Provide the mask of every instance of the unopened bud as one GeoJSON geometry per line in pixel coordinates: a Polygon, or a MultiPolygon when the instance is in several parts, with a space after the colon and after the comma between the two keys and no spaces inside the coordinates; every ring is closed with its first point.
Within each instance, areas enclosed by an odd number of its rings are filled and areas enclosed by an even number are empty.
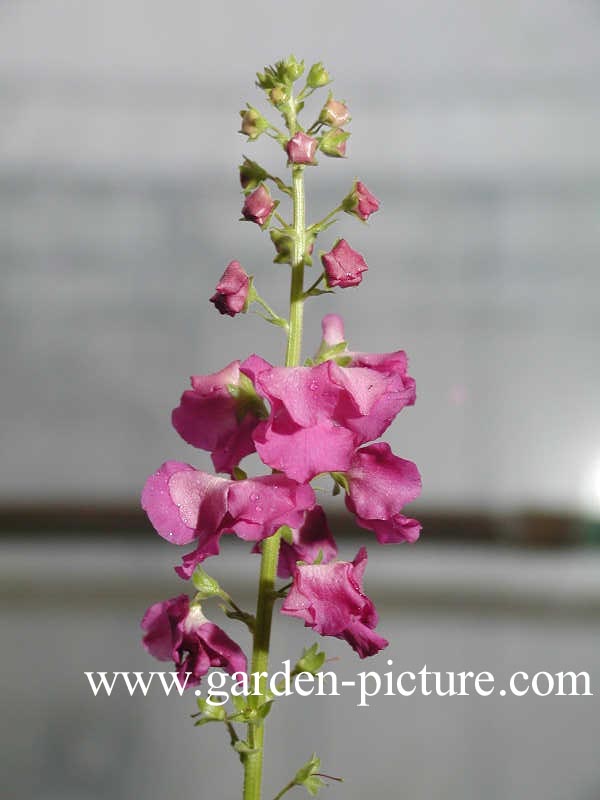
{"type": "Polygon", "coordinates": [[[258,110],[250,106],[245,110],[241,110],[240,113],[242,120],[240,132],[246,135],[251,140],[255,140],[265,131],[269,128],[269,123],[258,110]]]}
{"type": "Polygon", "coordinates": [[[267,224],[271,215],[279,202],[273,200],[267,187],[261,183],[251,194],[247,196],[242,209],[242,215],[245,220],[253,222],[263,227],[267,224]]]}
{"type": "Polygon", "coordinates": [[[286,149],[290,163],[307,165],[315,163],[314,157],[318,143],[316,139],[300,131],[297,133],[287,142],[286,149]]]}
{"type": "Polygon", "coordinates": [[[327,86],[328,83],[331,83],[331,77],[321,62],[319,61],[310,68],[308,75],[306,79],[306,84],[312,89],[318,89],[322,86],[327,86]]]}
{"type": "Polygon", "coordinates": [[[366,221],[370,215],[378,210],[380,205],[378,200],[361,181],[355,181],[353,189],[344,199],[342,203],[343,210],[358,217],[361,220],[366,221]]]}
{"type": "Polygon", "coordinates": [[[305,68],[304,61],[298,62],[293,54],[283,61],[283,72],[288,81],[293,82],[299,78],[303,73],[305,68]]]}
{"type": "Polygon", "coordinates": [[[332,128],[325,133],[320,139],[319,148],[325,155],[333,157],[344,157],[346,149],[346,142],[350,135],[350,133],[340,129],[332,128]]]}
{"type": "Polygon", "coordinates": [[[289,92],[284,85],[278,84],[271,89],[269,93],[269,98],[272,104],[278,107],[286,102],[289,98],[289,92]]]}
{"type": "Polygon", "coordinates": [[[351,120],[348,107],[344,103],[330,98],[320,111],[319,122],[335,128],[341,128],[351,120]]]}

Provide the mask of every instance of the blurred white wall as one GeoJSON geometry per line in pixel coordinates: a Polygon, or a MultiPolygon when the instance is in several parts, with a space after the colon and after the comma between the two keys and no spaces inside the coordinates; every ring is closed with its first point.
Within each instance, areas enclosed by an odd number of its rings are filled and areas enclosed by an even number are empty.
{"type": "MultiPolygon", "coordinates": [[[[307,180],[315,215],[339,200],[356,173],[383,199],[383,210],[367,229],[348,219],[338,228],[366,257],[371,268],[362,286],[316,302],[309,312],[306,353],[317,344],[319,316],[332,308],[346,315],[351,346],[366,350],[406,348],[418,383],[419,403],[400,417],[389,437],[398,454],[417,460],[425,478],[424,502],[431,506],[576,508],[600,498],[600,480],[594,470],[600,456],[600,270],[600,47],[600,8],[596,2],[470,1],[304,3],[296,9],[273,1],[259,4],[138,1],[17,0],[0,6],[0,152],[1,498],[18,500],[134,497],[148,472],[167,456],[208,463],[181,444],[169,427],[169,413],[192,372],[207,372],[253,350],[278,359],[283,349],[274,330],[255,319],[221,319],[206,301],[227,261],[239,258],[283,309],[287,288],[286,268],[272,266],[270,244],[253,226],[237,224],[240,202],[235,169],[244,152],[271,159],[269,147],[247,145],[235,132],[244,101],[259,102],[253,72],[292,50],[301,58],[326,61],[336,79],[335,92],[349,101],[354,118],[347,162],[323,161],[307,180]]],[[[335,231],[322,239],[328,249],[335,231]]]]}

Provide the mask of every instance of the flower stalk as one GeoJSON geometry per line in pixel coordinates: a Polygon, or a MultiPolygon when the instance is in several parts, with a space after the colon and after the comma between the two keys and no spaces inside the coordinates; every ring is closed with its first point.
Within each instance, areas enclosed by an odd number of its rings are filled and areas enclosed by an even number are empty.
{"type": "MultiPolygon", "coordinates": [[[[287,131],[280,130],[251,105],[241,111],[241,132],[252,142],[262,135],[274,139],[287,158],[292,180],[288,184],[245,156],[239,171],[244,200],[241,217],[268,234],[275,249],[274,264],[290,265],[289,318],[280,317],[256,289],[253,276],[237,261],[230,261],[210,299],[220,314],[232,317],[252,311],[287,333],[285,366],[274,366],[255,353],[208,375],[195,375],[172,414],[172,425],[187,443],[210,453],[216,475],[180,461],[167,461],[146,480],[141,503],[157,533],[172,545],[194,545],[174,569],[180,578],[191,581],[197,592],[191,601],[186,593],[151,606],[142,620],[146,650],[160,660],[175,662],[179,677],[191,673],[190,685],[198,685],[206,675],[210,687],[205,697],[198,693],[196,726],[221,723],[244,768],[243,800],[261,800],[265,746],[265,721],[282,688],[272,686],[268,675],[274,604],[282,600],[281,613],[300,620],[319,634],[345,640],[361,659],[374,655],[389,644],[375,629],[379,620],[372,600],[364,593],[362,581],[367,564],[367,548],[361,547],[352,561],[337,560],[338,549],[312,482],[328,475],[334,480],[333,495],[345,493],[346,506],[361,528],[372,532],[380,543],[416,541],[421,524],[401,514],[403,505],[420,494],[420,476],[415,465],[394,455],[386,442],[377,441],[400,411],[415,402],[415,382],[408,374],[405,352],[375,354],[349,351],[341,317],[328,313],[322,320],[322,341],[315,355],[302,362],[304,301],[361,283],[368,268],[363,256],[339,238],[329,252],[319,251],[320,269],[305,290],[304,270],[312,265],[316,238],[326,233],[341,211],[365,222],[379,207],[379,201],[358,178],[340,204],[320,221],[306,226],[305,168],[318,165],[317,155],[343,158],[349,133],[340,127],[350,120],[348,107],[330,95],[316,122],[304,128],[297,119],[306,98],[332,80],[321,62],[311,65],[303,90],[294,95],[294,85],[306,68],[292,55],[256,75],[269,103],[282,114],[287,131]],[[226,534],[237,536],[261,556],[255,616],[243,610],[203,567],[204,560],[219,554],[220,538],[226,534]],[[252,638],[251,656],[205,615],[204,606],[218,600],[225,617],[245,625],[252,638]],[[211,667],[228,672],[236,686],[224,703],[214,703],[211,667]],[[271,181],[293,207],[289,224],[277,209],[279,203],[264,182],[271,181]],[[240,465],[245,457],[256,453],[268,472],[251,477],[240,465]],[[245,726],[245,739],[236,727],[245,726]]],[[[320,760],[315,753],[275,797],[280,798],[297,785],[314,797],[329,777],[320,771],[320,760]]],[[[327,656],[315,645],[305,650],[290,675],[318,674],[327,656]]]]}

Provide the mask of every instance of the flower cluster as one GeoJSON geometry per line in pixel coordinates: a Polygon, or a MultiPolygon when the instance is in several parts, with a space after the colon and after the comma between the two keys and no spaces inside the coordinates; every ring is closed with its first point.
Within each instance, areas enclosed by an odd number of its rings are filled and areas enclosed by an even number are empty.
{"type": "MultiPolygon", "coordinates": [[[[415,403],[415,382],[409,374],[405,351],[369,353],[349,349],[341,317],[329,313],[323,318],[320,347],[312,358],[299,362],[302,303],[313,296],[360,285],[368,268],[364,257],[344,239],[336,239],[329,250],[320,252],[322,271],[310,288],[304,289],[304,268],[311,265],[316,238],[327,232],[337,213],[348,213],[364,223],[379,209],[379,200],[357,179],[339,205],[323,219],[308,225],[304,219],[304,168],[317,164],[317,154],[345,158],[350,117],[348,106],[330,93],[315,122],[304,129],[297,120],[305,97],[331,80],[322,64],[312,65],[301,93],[294,95],[294,86],[305,66],[291,57],[258,74],[258,84],[265,92],[267,101],[282,114],[288,131],[284,133],[251,105],[241,112],[241,131],[251,142],[265,135],[276,140],[292,173],[292,186],[246,157],[239,170],[243,194],[242,217],[268,232],[275,249],[275,263],[289,264],[292,272],[292,306],[289,319],[277,315],[260,295],[253,279],[236,259],[228,264],[210,300],[221,314],[233,317],[252,308],[269,322],[285,331],[289,341],[285,366],[273,365],[256,353],[232,362],[216,373],[194,376],[172,414],[172,424],[185,442],[212,455],[214,475],[183,462],[167,461],[146,480],[141,503],[158,535],[175,545],[192,546],[175,569],[180,578],[197,580],[203,561],[219,553],[221,536],[232,535],[252,545],[252,551],[268,558],[278,577],[292,583],[279,591],[283,614],[301,619],[319,634],[343,639],[363,658],[379,652],[388,642],[374,631],[378,620],[374,604],[363,590],[362,580],[367,561],[366,549],[362,546],[353,561],[338,560],[338,549],[322,506],[317,504],[311,481],[329,476],[334,495],[344,492],[346,506],[359,527],[371,532],[379,543],[414,542],[420,535],[420,523],[404,514],[404,507],[419,495],[422,483],[416,465],[394,454],[382,437],[398,414],[415,403]],[[292,221],[288,222],[278,212],[280,202],[271,195],[272,186],[293,202],[292,221]],[[255,453],[265,467],[264,474],[249,477],[241,466],[245,458],[255,453]]],[[[205,619],[199,602],[208,596],[200,592],[191,603],[186,594],[151,606],[142,620],[145,648],[159,659],[172,659],[180,673],[190,672],[192,686],[213,666],[233,673],[248,668],[244,654],[222,629],[205,619]]],[[[259,602],[256,621],[242,611],[221,590],[229,616],[265,630],[264,602],[259,602]]]]}

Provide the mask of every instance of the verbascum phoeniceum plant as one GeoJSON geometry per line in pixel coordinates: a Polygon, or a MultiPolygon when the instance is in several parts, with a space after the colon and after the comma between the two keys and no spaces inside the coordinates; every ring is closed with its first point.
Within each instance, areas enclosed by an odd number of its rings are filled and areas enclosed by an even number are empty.
{"type": "MultiPolygon", "coordinates": [[[[241,131],[250,141],[269,136],[282,152],[292,176],[288,179],[275,176],[247,157],[239,168],[244,200],[241,216],[269,234],[278,265],[290,265],[289,316],[279,316],[259,293],[255,281],[236,259],[227,266],[210,300],[219,312],[233,317],[253,306],[267,321],[281,328],[287,338],[284,366],[274,365],[255,354],[233,362],[214,374],[193,376],[172,414],[172,425],[188,444],[211,453],[216,474],[209,474],[186,463],[167,461],[145,483],[141,503],[158,534],[177,546],[193,545],[174,569],[183,580],[190,580],[195,590],[152,605],[142,618],[143,646],[157,659],[174,662],[179,678],[188,687],[197,686],[212,667],[232,675],[231,705],[225,706],[199,696],[196,724],[221,723],[243,766],[243,800],[261,799],[266,720],[278,693],[267,681],[273,609],[300,620],[319,634],[345,640],[361,659],[372,656],[389,644],[375,629],[379,620],[373,601],[362,591],[368,551],[362,546],[352,561],[341,561],[323,508],[318,504],[310,481],[331,479],[333,496],[344,492],[346,507],[360,527],[372,532],[379,543],[415,542],[421,532],[419,522],[402,514],[403,506],[420,495],[421,481],[416,465],[393,454],[388,444],[378,440],[402,409],[415,403],[415,382],[407,373],[407,358],[402,349],[378,355],[348,348],[341,317],[330,313],[322,319],[322,339],[316,355],[301,361],[304,303],[312,298],[361,283],[368,264],[342,237],[316,258],[314,248],[317,237],[333,225],[337,214],[346,213],[365,223],[379,207],[378,199],[357,179],[339,205],[319,221],[307,223],[304,180],[307,169],[316,166],[318,153],[335,158],[345,157],[349,108],[330,92],[315,120],[305,129],[298,118],[308,97],[332,81],[321,62],[308,69],[292,55],[257,74],[257,84],[284,122],[279,128],[250,104],[241,113],[241,131]],[[202,566],[205,559],[218,555],[221,536],[232,534],[253,545],[252,552],[261,554],[255,614],[245,611],[202,566]],[[205,615],[203,604],[211,598],[219,599],[222,612],[248,629],[252,642],[251,655],[205,615]],[[239,464],[255,452],[265,466],[264,474],[249,477],[239,464]],[[323,269],[305,286],[305,270],[318,260],[323,269]],[[272,192],[279,192],[290,207],[291,219],[287,220],[272,192]],[[263,675],[250,684],[247,676],[263,675]]],[[[303,766],[291,765],[289,783],[276,794],[276,800],[298,785],[315,795],[328,777],[320,772],[320,759],[314,754],[303,766]]],[[[292,675],[319,673],[326,657],[316,644],[293,659],[292,675]]]]}

